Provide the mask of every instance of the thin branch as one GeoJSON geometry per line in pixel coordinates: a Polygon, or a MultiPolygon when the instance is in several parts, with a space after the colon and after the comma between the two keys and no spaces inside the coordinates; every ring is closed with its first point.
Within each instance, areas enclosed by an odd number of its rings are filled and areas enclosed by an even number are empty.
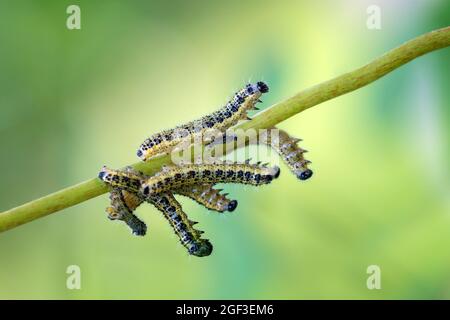
{"type": "MultiPolygon", "coordinates": [[[[364,66],[355,70],[304,90],[289,98],[272,106],[256,115],[251,121],[245,122],[236,127],[242,129],[262,129],[271,127],[306,109],[364,86],[376,80],[404,64],[424,54],[450,46],[450,27],[437,30],[427,33],[407,42],[383,55],[364,66]]],[[[0,232],[5,231],[39,218],[91,199],[107,192],[107,187],[97,177],[59,191],[4,212],[0,213],[0,232]]],[[[163,164],[170,163],[170,155],[154,157],[146,162],[134,163],[133,167],[147,174],[152,174],[158,171],[163,164]]]]}

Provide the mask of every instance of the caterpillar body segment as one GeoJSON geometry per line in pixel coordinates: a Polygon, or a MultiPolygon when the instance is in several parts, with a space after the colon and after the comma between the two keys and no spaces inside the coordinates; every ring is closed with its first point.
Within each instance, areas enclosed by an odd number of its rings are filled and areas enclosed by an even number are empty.
{"type": "Polygon", "coordinates": [[[269,90],[268,86],[263,82],[259,82],[255,84],[247,84],[244,88],[237,92],[231,100],[223,107],[217,111],[211,114],[194,121],[178,126],[174,129],[166,130],[151,136],[142,143],[137,152],[137,156],[144,161],[158,154],[165,153],[170,153],[176,146],[188,141],[189,144],[198,137],[202,137],[204,133],[208,130],[214,129],[223,132],[230,127],[234,125],[239,121],[248,119],[247,112],[251,110],[256,109],[255,105],[260,101],[259,99],[261,95],[269,90]]]}
{"type": "Polygon", "coordinates": [[[228,211],[231,212],[235,210],[238,204],[237,200],[231,200],[227,198],[227,194],[221,194],[219,189],[213,189],[213,185],[195,185],[191,186],[176,190],[175,189],[175,193],[188,197],[192,199],[198,203],[206,207],[207,209],[222,212],[228,211]]]}
{"type": "Polygon", "coordinates": [[[279,176],[281,170],[277,167],[269,167],[256,164],[240,163],[213,163],[211,164],[188,164],[180,167],[176,166],[170,166],[143,181],[140,191],[143,196],[147,196],[165,192],[172,190],[176,190],[195,185],[204,184],[231,183],[238,183],[254,185],[258,185],[267,184],[279,176]]]}
{"type": "Polygon", "coordinates": [[[132,231],[133,235],[143,236],[146,234],[147,228],[146,224],[134,215],[133,212],[144,200],[136,194],[117,188],[112,188],[110,195],[110,199],[111,201],[110,206],[106,208],[106,211],[110,220],[120,220],[125,222],[129,226],[132,231]]]}
{"type": "Polygon", "coordinates": [[[146,200],[154,205],[157,209],[161,211],[172,227],[179,238],[181,243],[188,250],[189,254],[201,257],[210,255],[212,251],[213,247],[209,240],[200,238],[203,231],[196,230],[193,226],[196,222],[191,221],[183,211],[180,203],[175,198],[172,193],[168,192],[149,196],[146,200]]]}

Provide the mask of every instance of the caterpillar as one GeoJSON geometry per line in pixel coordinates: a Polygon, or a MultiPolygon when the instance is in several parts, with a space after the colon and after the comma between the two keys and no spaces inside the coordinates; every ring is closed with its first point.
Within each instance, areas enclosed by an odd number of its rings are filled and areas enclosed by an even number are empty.
{"type": "Polygon", "coordinates": [[[268,92],[269,88],[264,82],[258,82],[255,84],[247,84],[244,88],[237,92],[231,100],[223,107],[217,111],[211,114],[185,124],[178,126],[173,129],[166,130],[151,136],[142,143],[137,152],[137,156],[144,161],[160,153],[168,153],[172,151],[174,147],[178,145],[182,142],[202,135],[208,129],[215,129],[220,131],[224,131],[235,124],[240,120],[244,120],[249,119],[247,115],[247,111],[258,108],[254,107],[262,94],[268,92]]]}
{"type": "Polygon", "coordinates": [[[182,195],[190,198],[209,209],[220,212],[228,211],[231,212],[235,210],[238,204],[236,200],[231,200],[227,198],[227,194],[220,194],[221,189],[214,189],[212,185],[195,185],[193,186],[186,187],[174,191],[174,193],[182,195]]]}
{"type": "Polygon", "coordinates": [[[254,164],[244,163],[223,163],[201,164],[189,164],[181,167],[173,166],[164,166],[163,170],[154,175],[144,179],[139,175],[122,170],[113,170],[104,166],[98,176],[102,180],[115,188],[122,188],[128,191],[142,195],[144,197],[199,184],[236,183],[255,185],[267,184],[279,176],[281,170],[277,167],[268,167],[265,165],[254,164]]]}
{"type": "Polygon", "coordinates": [[[125,222],[129,226],[132,231],[133,235],[143,236],[146,234],[147,228],[146,224],[134,215],[133,212],[144,200],[137,194],[128,192],[128,191],[117,188],[113,188],[110,193],[110,198],[111,202],[110,206],[106,208],[106,211],[110,220],[120,220],[125,222]]]}
{"type": "Polygon", "coordinates": [[[183,211],[180,203],[175,198],[172,193],[168,192],[149,196],[148,201],[161,211],[172,227],[179,238],[182,245],[187,249],[189,254],[201,257],[210,255],[212,251],[213,247],[209,240],[201,238],[203,231],[197,230],[192,226],[198,222],[191,221],[183,211]]]}
{"type": "Polygon", "coordinates": [[[308,166],[311,162],[303,157],[307,150],[301,148],[296,144],[302,139],[291,137],[286,131],[273,127],[265,131],[265,132],[258,140],[272,147],[280,156],[284,161],[288,167],[296,176],[299,180],[307,180],[313,175],[313,171],[308,168],[308,166]],[[277,130],[277,137],[272,137],[273,130],[277,130]]]}
{"type": "Polygon", "coordinates": [[[180,167],[174,166],[166,166],[163,170],[143,181],[141,188],[141,192],[144,196],[161,193],[170,190],[180,189],[184,187],[201,184],[232,183],[238,183],[254,185],[258,185],[270,183],[273,179],[279,177],[280,169],[277,167],[271,167],[256,165],[236,163],[213,163],[211,164],[191,164],[180,167]]]}

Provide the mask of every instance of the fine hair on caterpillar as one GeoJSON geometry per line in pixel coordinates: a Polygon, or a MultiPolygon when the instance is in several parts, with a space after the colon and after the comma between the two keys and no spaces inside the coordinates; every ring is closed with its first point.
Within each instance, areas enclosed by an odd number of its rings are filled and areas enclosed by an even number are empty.
{"type": "Polygon", "coordinates": [[[264,93],[268,92],[269,88],[264,82],[258,82],[255,84],[248,84],[234,95],[232,99],[222,108],[208,115],[201,118],[162,132],[153,135],[144,141],[139,148],[137,152],[138,157],[144,161],[160,153],[171,153],[175,147],[181,143],[190,142],[195,136],[200,135],[206,130],[211,129],[216,129],[220,131],[224,131],[237,123],[241,120],[248,120],[247,112],[251,110],[256,110],[256,103],[260,102],[260,96],[264,93]]]}

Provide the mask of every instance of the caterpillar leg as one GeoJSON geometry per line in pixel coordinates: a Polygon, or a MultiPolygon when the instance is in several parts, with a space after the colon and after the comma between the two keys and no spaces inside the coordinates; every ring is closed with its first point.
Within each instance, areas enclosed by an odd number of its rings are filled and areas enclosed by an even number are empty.
{"type": "Polygon", "coordinates": [[[213,247],[209,240],[200,238],[203,231],[196,230],[193,226],[196,222],[190,221],[187,216],[183,211],[180,203],[175,198],[172,193],[167,192],[167,193],[156,194],[148,198],[148,201],[161,211],[172,227],[179,238],[183,246],[188,250],[189,254],[201,257],[210,255],[212,251],[213,247]]]}
{"type": "Polygon", "coordinates": [[[110,195],[111,205],[107,207],[106,211],[110,220],[120,220],[124,222],[129,226],[132,231],[133,235],[143,236],[146,234],[147,228],[146,224],[134,215],[133,212],[143,201],[138,195],[127,191],[116,188],[112,188],[110,195]]]}
{"type": "Polygon", "coordinates": [[[227,198],[227,194],[221,194],[219,189],[213,189],[213,185],[209,184],[207,185],[195,185],[191,187],[186,187],[181,189],[175,190],[175,193],[188,197],[192,199],[198,203],[204,206],[208,209],[220,212],[228,211],[231,212],[235,210],[238,204],[237,200],[231,200],[227,198]]]}

